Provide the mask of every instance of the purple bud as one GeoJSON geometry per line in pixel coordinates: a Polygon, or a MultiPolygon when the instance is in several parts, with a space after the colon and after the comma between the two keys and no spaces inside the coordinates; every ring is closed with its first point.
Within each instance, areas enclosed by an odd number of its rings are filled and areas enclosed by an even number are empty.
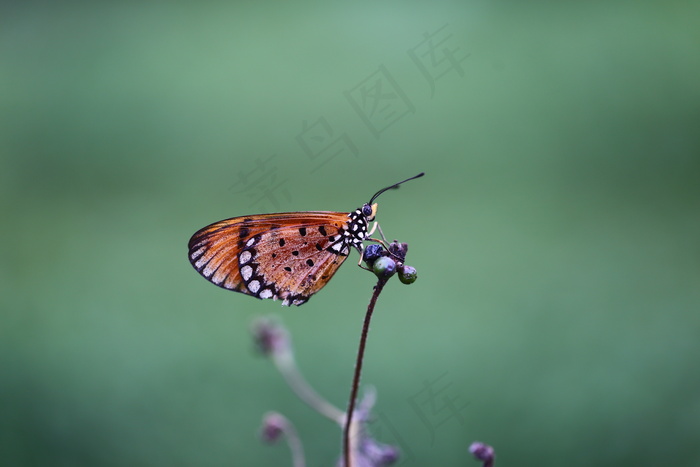
{"type": "Polygon", "coordinates": [[[478,460],[483,461],[483,467],[490,467],[494,466],[495,452],[494,448],[484,443],[479,442],[475,442],[471,444],[469,449],[471,454],[478,460]]]}
{"type": "Polygon", "coordinates": [[[385,253],[384,249],[381,245],[377,244],[372,244],[367,246],[364,250],[363,255],[363,259],[367,265],[367,266],[371,267],[377,259],[385,253]]]}
{"type": "Polygon", "coordinates": [[[263,441],[271,444],[277,442],[283,435],[287,426],[287,422],[286,418],[279,414],[271,411],[270,413],[266,414],[263,420],[263,424],[261,432],[261,437],[263,441]]]}
{"type": "Polygon", "coordinates": [[[260,318],[255,321],[252,326],[252,333],[256,346],[261,353],[267,356],[273,353],[280,352],[289,348],[289,338],[286,329],[281,325],[272,320],[264,318],[260,318]]]}
{"type": "Polygon", "coordinates": [[[368,452],[369,457],[373,460],[376,466],[388,466],[397,462],[400,457],[400,452],[398,448],[394,446],[375,443],[372,450],[368,452]]]}
{"type": "Polygon", "coordinates": [[[401,243],[395,240],[389,245],[389,252],[397,258],[402,262],[405,260],[408,249],[408,244],[404,243],[401,243]]]}

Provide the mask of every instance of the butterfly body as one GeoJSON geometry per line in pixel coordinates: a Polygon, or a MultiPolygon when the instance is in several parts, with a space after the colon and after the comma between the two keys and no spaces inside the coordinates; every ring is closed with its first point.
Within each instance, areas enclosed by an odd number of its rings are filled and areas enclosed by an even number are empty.
{"type": "MultiPolygon", "coordinates": [[[[378,191],[367,204],[351,212],[311,211],[253,215],[231,218],[211,224],[195,233],[189,241],[189,261],[202,276],[219,287],[264,299],[282,300],[282,305],[301,305],[326,285],[354,248],[362,254],[364,241],[372,240],[369,225],[376,217],[377,203],[373,204],[374,199],[388,189],[398,186],[401,182],[378,191]]],[[[407,180],[420,177],[422,173],[407,180]]]]}

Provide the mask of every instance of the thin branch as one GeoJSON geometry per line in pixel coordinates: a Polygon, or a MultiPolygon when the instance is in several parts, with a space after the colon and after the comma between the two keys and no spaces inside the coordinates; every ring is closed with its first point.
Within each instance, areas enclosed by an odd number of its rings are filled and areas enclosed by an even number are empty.
{"type": "Polygon", "coordinates": [[[294,426],[290,423],[288,426],[287,437],[286,437],[293,461],[293,467],[304,467],[306,466],[304,454],[302,445],[298,434],[294,426]]]}
{"type": "Polygon", "coordinates": [[[278,442],[283,436],[291,452],[293,463],[293,467],[304,467],[306,466],[303,448],[298,434],[293,424],[284,416],[276,412],[269,412],[263,419],[263,425],[261,435],[263,441],[272,444],[278,442]]]}
{"type": "Polygon", "coordinates": [[[367,309],[364,321],[356,362],[350,398],[346,415],[343,440],[343,445],[344,467],[352,467],[351,454],[352,450],[350,445],[351,435],[351,426],[356,403],[360,380],[365,349],[369,330],[369,326],[376,302],[379,296],[388,280],[388,278],[379,278],[377,283],[374,287],[374,291],[367,309]]]}

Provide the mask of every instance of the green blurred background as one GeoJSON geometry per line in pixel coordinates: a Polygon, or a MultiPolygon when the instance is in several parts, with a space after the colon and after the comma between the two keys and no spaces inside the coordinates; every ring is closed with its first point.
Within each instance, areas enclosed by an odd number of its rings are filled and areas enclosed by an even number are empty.
{"type": "Polygon", "coordinates": [[[3,226],[0,278],[0,441],[3,466],[291,465],[286,447],[264,447],[256,438],[261,417],[267,410],[279,410],[297,425],[311,466],[334,465],[340,450],[340,431],[295,399],[269,361],[255,354],[249,335],[250,322],[259,315],[279,314],[292,333],[300,365],[314,387],[341,408],[347,401],[359,331],[374,279],[348,261],[328,286],[305,306],[289,309],[222,290],[200,278],[186,260],[186,244],[192,232],[211,222],[236,215],[291,210],[353,210],[378,189],[424,170],[428,176],[382,196],[378,218],[387,236],[410,243],[409,262],[419,270],[419,280],[409,288],[393,280],[378,302],[362,383],[376,385],[379,397],[373,431],[380,440],[398,445],[405,452],[401,465],[477,466],[466,450],[474,439],[496,446],[499,465],[538,466],[700,466],[700,183],[700,5],[696,2],[386,2],[371,2],[3,3],[0,18],[0,186],[3,226]]]}

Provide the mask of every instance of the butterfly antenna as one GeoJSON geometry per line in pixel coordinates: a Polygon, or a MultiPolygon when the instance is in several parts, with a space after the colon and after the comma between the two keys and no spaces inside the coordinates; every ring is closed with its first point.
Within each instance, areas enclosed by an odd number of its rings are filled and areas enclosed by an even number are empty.
{"type": "Polygon", "coordinates": [[[374,195],[371,199],[368,204],[370,204],[371,205],[376,198],[383,193],[388,190],[397,188],[402,184],[408,181],[422,177],[424,174],[424,172],[421,172],[421,173],[417,175],[387,187],[380,190],[376,193],[374,195]]]}

